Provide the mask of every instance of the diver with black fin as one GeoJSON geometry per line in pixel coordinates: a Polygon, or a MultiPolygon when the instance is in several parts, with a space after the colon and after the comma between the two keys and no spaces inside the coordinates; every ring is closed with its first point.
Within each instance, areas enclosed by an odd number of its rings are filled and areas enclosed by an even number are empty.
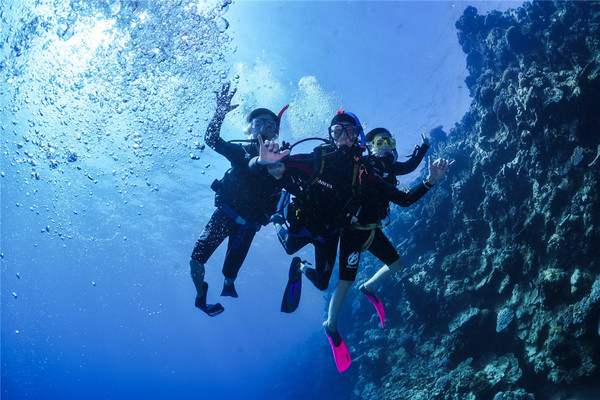
{"type": "MultiPolygon", "coordinates": [[[[423,184],[409,193],[400,190],[377,173],[370,162],[362,154],[362,146],[366,141],[358,120],[352,113],[341,111],[333,119],[329,129],[332,146],[325,150],[320,146],[322,156],[310,155],[278,156],[276,146],[266,146],[261,142],[259,163],[282,162],[285,168],[280,176],[273,175],[284,180],[284,188],[294,196],[283,216],[271,218],[278,230],[278,236],[289,255],[308,243],[315,245],[315,269],[293,262],[290,268],[290,277],[297,276],[298,269],[305,274],[318,289],[323,290],[327,288],[335,259],[341,231],[339,280],[332,294],[329,306],[328,318],[323,324],[339,372],[346,370],[352,362],[346,345],[337,329],[337,317],[349,288],[355,279],[364,241],[363,234],[353,235],[354,226],[365,207],[369,206],[369,195],[382,197],[387,204],[391,201],[402,206],[408,206],[427,192],[433,180],[423,184]],[[324,247],[319,240],[323,238],[323,225],[329,228],[330,236],[325,236],[328,240],[335,239],[335,247],[324,247]],[[345,159],[343,154],[351,154],[351,159],[345,159]],[[362,144],[358,145],[359,134],[362,144]]],[[[383,307],[373,291],[364,290],[373,300],[377,310],[383,315],[383,307]]],[[[402,166],[404,170],[415,169],[423,155],[419,159],[402,166]]],[[[433,168],[448,168],[446,160],[436,160],[433,168]]]]}
{"type": "MultiPolygon", "coordinates": [[[[327,289],[334,267],[341,227],[349,225],[358,201],[358,184],[359,162],[365,149],[358,144],[365,141],[359,120],[351,113],[340,110],[333,118],[329,128],[330,139],[326,144],[316,147],[312,153],[288,156],[289,149],[280,155],[278,145],[261,141],[261,156],[255,160],[256,164],[278,163],[284,166],[277,170],[269,170],[273,176],[282,180],[282,185],[291,197],[284,214],[272,217],[281,243],[288,254],[293,254],[308,244],[313,244],[315,251],[315,268],[308,267],[306,263],[292,261],[289,274],[290,278],[306,275],[316,288],[322,291],[327,289]]],[[[292,303],[281,310],[296,310],[299,296],[295,296],[292,303]]]]}
{"type": "MultiPolygon", "coordinates": [[[[360,178],[364,149],[364,134],[359,120],[354,114],[346,111],[338,111],[329,125],[329,140],[326,144],[316,147],[312,153],[288,156],[289,150],[279,154],[278,144],[265,143],[259,138],[261,146],[257,164],[281,163],[283,168],[269,171],[273,176],[283,181],[283,187],[292,197],[283,215],[272,217],[282,244],[288,254],[293,254],[307,244],[313,244],[315,253],[315,268],[310,268],[296,256],[292,262],[282,306],[282,312],[291,312],[298,307],[302,274],[306,275],[316,288],[322,291],[327,290],[336,260],[340,232],[342,228],[350,225],[359,205],[360,178]]],[[[327,320],[324,325],[326,335],[331,345],[336,365],[339,372],[346,370],[352,361],[346,345],[336,328],[327,325],[327,320]]],[[[340,267],[340,279],[353,272],[340,267]]]]}
{"type": "Polygon", "coordinates": [[[249,113],[245,119],[248,124],[246,131],[250,137],[244,144],[224,141],[220,135],[221,127],[227,113],[238,107],[230,103],[237,89],[230,90],[230,83],[225,83],[217,94],[217,109],[206,130],[205,139],[206,145],[227,158],[232,166],[220,180],[215,180],[211,186],[215,192],[215,210],[195,245],[190,260],[191,276],[197,291],[195,305],[209,316],[215,316],[225,311],[221,304],[206,304],[208,285],[204,280],[205,264],[222,242],[227,238],[227,249],[222,269],[224,280],[221,296],[237,298],[238,294],[234,282],[245,259],[255,235],[261,228],[269,223],[269,218],[276,211],[282,187],[279,181],[267,172],[267,168],[278,168],[274,166],[249,169],[249,161],[259,153],[258,140],[275,141],[279,132],[280,118],[285,108],[278,115],[265,108],[258,108],[249,113]]]}

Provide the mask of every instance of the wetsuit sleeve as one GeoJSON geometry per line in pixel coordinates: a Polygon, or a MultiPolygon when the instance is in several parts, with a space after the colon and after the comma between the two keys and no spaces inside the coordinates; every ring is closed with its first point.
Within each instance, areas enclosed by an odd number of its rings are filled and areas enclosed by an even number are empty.
{"type": "Polygon", "coordinates": [[[248,168],[254,173],[269,173],[268,166],[267,164],[259,164],[258,159],[260,157],[256,156],[250,160],[248,164],[248,168]]]}
{"type": "Polygon", "coordinates": [[[412,172],[416,169],[423,159],[429,148],[428,144],[423,143],[421,146],[416,146],[414,151],[409,160],[402,162],[396,162],[394,165],[394,172],[396,176],[401,175],[405,175],[412,172]]]}
{"type": "MultiPolygon", "coordinates": [[[[297,182],[311,175],[312,171],[312,158],[305,158],[303,154],[300,155],[286,156],[282,158],[279,162],[285,166],[285,170],[283,176],[283,186],[286,188],[290,186],[292,182],[297,182]]],[[[253,157],[247,166],[255,173],[263,172],[269,174],[268,165],[259,164],[258,157],[253,157]]]]}
{"type": "Polygon", "coordinates": [[[403,207],[407,207],[411,205],[423,197],[429,190],[429,189],[424,183],[420,183],[419,185],[413,188],[409,192],[405,192],[391,185],[388,185],[392,187],[388,189],[389,191],[390,200],[394,203],[403,207]]]}
{"type": "Polygon", "coordinates": [[[206,131],[204,139],[205,140],[205,144],[212,148],[213,150],[218,151],[217,149],[224,141],[220,136],[220,132],[222,124],[226,114],[221,112],[217,110],[214,115],[209,124],[206,131]]]}
{"type": "Polygon", "coordinates": [[[413,188],[408,192],[399,189],[395,186],[383,180],[379,175],[373,174],[367,174],[367,181],[369,186],[368,190],[372,190],[378,193],[382,193],[388,200],[403,207],[408,207],[423,197],[429,190],[425,183],[421,183],[417,186],[413,188]]]}
{"type": "Polygon", "coordinates": [[[308,178],[312,174],[314,167],[314,160],[311,154],[299,154],[297,155],[289,156],[282,158],[281,162],[283,163],[286,168],[284,176],[292,176],[308,178]]]}
{"type": "Polygon", "coordinates": [[[226,114],[217,110],[210,122],[207,128],[204,139],[206,144],[214,150],[228,159],[233,166],[245,160],[246,153],[243,148],[243,147],[237,144],[229,143],[224,140],[220,137],[220,132],[222,124],[226,114]]]}

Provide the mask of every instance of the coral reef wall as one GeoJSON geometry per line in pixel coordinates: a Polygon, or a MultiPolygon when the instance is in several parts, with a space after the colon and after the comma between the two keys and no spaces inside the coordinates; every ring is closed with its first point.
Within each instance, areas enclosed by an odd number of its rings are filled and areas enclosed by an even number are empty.
{"type": "MultiPolygon", "coordinates": [[[[599,379],[600,355],[600,2],[527,2],[519,9],[480,15],[470,6],[457,23],[458,39],[467,56],[467,84],[473,98],[470,110],[448,134],[440,128],[433,131],[431,154],[456,160],[447,177],[422,200],[407,210],[394,209],[393,222],[386,230],[402,254],[404,273],[380,288],[388,316],[385,330],[380,330],[369,302],[357,297],[352,308],[353,334],[347,335],[352,353],[361,356],[354,396],[361,399],[528,399],[564,398],[599,379]]],[[[366,264],[359,281],[372,274],[379,263],[366,264]]]]}

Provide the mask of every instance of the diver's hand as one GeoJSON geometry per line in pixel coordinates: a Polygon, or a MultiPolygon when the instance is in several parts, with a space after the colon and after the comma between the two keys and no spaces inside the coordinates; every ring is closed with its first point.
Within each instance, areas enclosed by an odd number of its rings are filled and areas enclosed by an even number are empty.
{"type": "Polygon", "coordinates": [[[259,149],[259,154],[258,163],[264,165],[269,164],[273,164],[278,163],[281,159],[289,154],[291,150],[285,150],[279,153],[279,145],[277,142],[271,141],[264,142],[261,135],[258,135],[259,149]]]}
{"type": "Polygon", "coordinates": [[[422,133],[421,135],[422,139],[422,144],[425,145],[430,146],[430,142],[428,137],[424,136],[426,135],[422,133]]]}
{"type": "Polygon", "coordinates": [[[268,140],[264,141],[264,144],[268,151],[268,152],[277,153],[279,152],[280,147],[277,141],[271,140],[268,140]]]}
{"type": "Polygon", "coordinates": [[[235,94],[237,90],[237,87],[230,91],[230,87],[231,83],[227,82],[222,85],[221,92],[217,92],[217,113],[224,115],[228,113],[238,107],[238,103],[233,105],[231,103],[232,98],[235,94]]]}
{"type": "Polygon", "coordinates": [[[429,172],[428,176],[426,180],[431,184],[436,184],[440,180],[441,180],[448,170],[454,163],[454,161],[450,162],[449,163],[447,159],[439,158],[433,162],[431,157],[429,157],[429,172]]]}

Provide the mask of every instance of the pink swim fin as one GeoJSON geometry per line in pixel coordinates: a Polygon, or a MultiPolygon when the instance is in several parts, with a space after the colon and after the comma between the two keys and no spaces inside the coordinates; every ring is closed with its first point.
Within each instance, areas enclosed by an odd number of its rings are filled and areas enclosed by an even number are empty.
{"type": "Polygon", "coordinates": [[[345,343],[337,331],[331,332],[325,325],[325,331],[333,352],[335,362],[339,373],[343,372],[350,366],[351,362],[351,358],[347,347],[345,343]]]}
{"type": "Polygon", "coordinates": [[[375,308],[377,312],[381,322],[381,327],[384,328],[385,313],[384,308],[382,303],[376,294],[373,292],[368,291],[364,286],[360,286],[360,289],[362,293],[366,296],[373,305],[375,308]]]}

